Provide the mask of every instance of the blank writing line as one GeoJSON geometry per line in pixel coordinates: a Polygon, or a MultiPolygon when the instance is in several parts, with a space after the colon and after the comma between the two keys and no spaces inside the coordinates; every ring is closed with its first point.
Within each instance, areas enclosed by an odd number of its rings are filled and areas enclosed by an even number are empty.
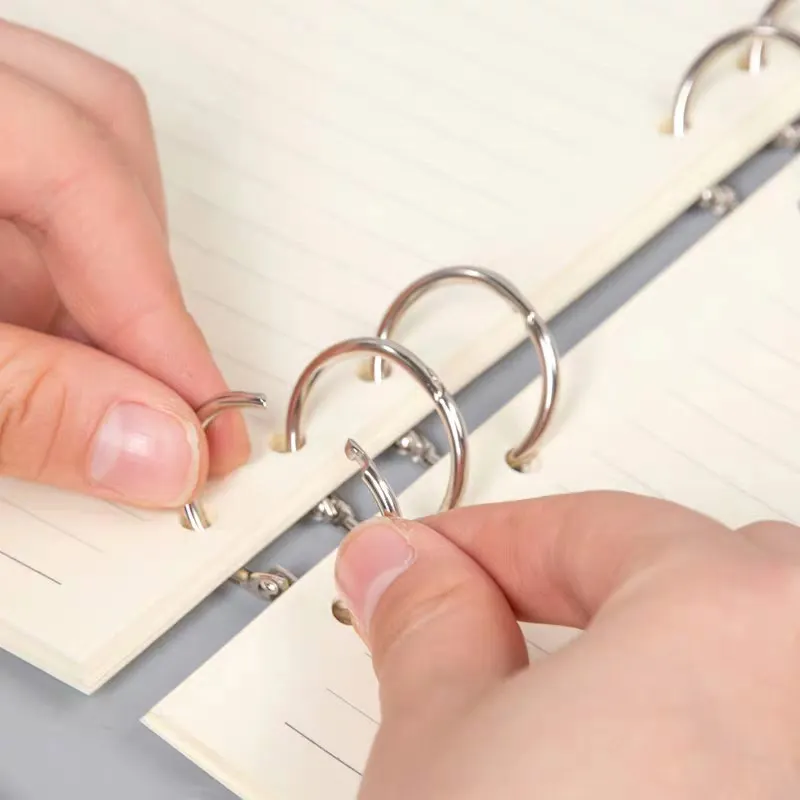
{"type": "Polygon", "coordinates": [[[51,582],[61,587],[61,582],[51,576],[11,555],[1,550],[0,551],[0,555],[34,573],[37,574],[51,582]]]}
{"type": "Polygon", "coordinates": [[[529,639],[524,637],[523,637],[525,642],[533,649],[537,651],[544,656],[550,655],[550,652],[546,650],[529,639]]]}
{"type": "Polygon", "coordinates": [[[289,723],[285,722],[285,726],[307,741],[357,775],[362,776],[362,773],[337,756],[330,752],[308,736],[300,731],[289,723]]]}
{"type": "Polygon", "coordinates": [[[24,506],[8,499],[7,497],[2,497],[3,502],[21,512],[31,517],[41,524],[50,528],[60,534],[65,536],[98,553],[103,554],[102,550],[91,542],[86,541],[78,536],[50,522],[24,506]]]}
{"type": "Polygon", "coordinates": [[[328,692],[349,707],[364,717],[377,725],[378,721],[358,707],[331,689],[327,688],[328,692]]]}

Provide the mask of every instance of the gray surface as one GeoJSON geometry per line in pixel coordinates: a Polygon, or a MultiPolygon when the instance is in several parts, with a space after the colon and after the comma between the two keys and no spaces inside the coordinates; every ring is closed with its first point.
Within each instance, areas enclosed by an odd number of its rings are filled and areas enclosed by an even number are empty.
{"type": "MultiPolygon", "coordinates": [[[[265,608],[261,602],[241,589],[227,584],[215,593],[121,675],[92,697],[82,696],[5,653],[0,653],[0,800],[41,800],[48,797],[117,800],[230,800],[231,794],[142,726],[139,718],[265,608]]],[[[713,225],[715,220],[705,212],[692,211],[552,322],[562,355],[713,225]]],[[[470,430],[478,425],[527,384],[533,375],[536,361],[527,347],[522,347],[503,362],[458,396],[470,430]]],[[[300,574],[335,546],[340,538],[336,530],[304,523],[289,531],[254,562],[263,565],[278,562],[300,574]]],[[[745,196],[789,159],[787,153],[766,150],[730,180],[745,196]]],[[[394,457],[378,460],[395,490],[402,491],[419,473],[419,469],[394,457]]],[[[341,492],[365,517],[375,511],[362,485],[351,481],[341,492]]],[[[421,427],[440,447],[444,447],[438,428],[430,419],[421,427]]]]}

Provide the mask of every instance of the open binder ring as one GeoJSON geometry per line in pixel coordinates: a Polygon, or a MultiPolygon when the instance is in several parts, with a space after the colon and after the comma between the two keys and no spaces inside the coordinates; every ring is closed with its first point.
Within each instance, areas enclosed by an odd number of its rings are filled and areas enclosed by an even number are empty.
{"type": "MultiPolygon", "coordinates": [[[[387,517],[401,516],[399,502],[394,492],[386,480],[382,477],[373,461],[360,445],[352,439],[348,439],[345,448],[345,454],[350,460],[359,464],[362,479],[375,501],[382,516],[387,517]]],[[[334,599],[331,608],[332,613],[335,619],[344,625],[352,625],[352,617],[345,603],[340,599],[334,599]]]]}
{"type": "Polygon", "coordinates": [[[304,370],[296,382],[289,401],[286,419],[283,449],[289,452],[297,452],[305,443],[302,431],[303,414],[310,391],[325,368],[334,362],[359,353],[382,356],[402,367],[430,396],[434,402],[435,409],[445,428],[451,452],[451,471],[441,511],[449,510],[457,505],[463,493],[467,477],[468,453],[468,437],[464,420],[455,401],[436,374],[408,349],[396,343],[384,339],[369,337],[359,337],[338,342],[317,355],[304,370]]]}
{"type": "MultiPolygon", "coordinates": [[[[196,412],[204,432],[221,412],[231,409],[253,407],[264,409],[268,405],[265,395],[242,392],[231,392],[216,397],[201,406],[196,412]]],[[[184,505],[181,522],[183,526],[201,532],[211,526],[211,522],[201,505],[196,497],[184,505]]]]}
{"type": "Polygon", "coordinates": [[[700,75],[713,60],[724,51],[744,40],[753,39],[760,41],[771,39],[781,40],[800,49],[800,34],[768,24],[759,24],[755,26],[735,30],[719,38],[710,45],[696,58],[687,71],[675,96],[671,121],[672,134],[677,137],[684,136],[689,125],[688,119],[690,104],[700,75]]]}
{"type": "MultiPolygon", "coordinates": [[[[379,326],[378,334],[381,339],[391,339],[403,316],[416,301],[430,291],[445,284],[460,283],[479,283],[495,291],[523,316],[529,337],[536,352],[542,376],[542,390],[539,404],[533,424],[521,442],[507,453],[506,459],[509,465],[516,469],[522,469],[534,458],[536,445],[548,426],[555,407],[559,384],[559,362],[557,350],[545,322],[520,291],[506,278],[491,270],[470,266],[455,266],[431,272],[408,286],[399,294],[385,314],[379,326]]],[[[369,368],[371,381],[378,383],[390,374],[389,366],[379,357],[374,357],[369,368]]]]}
{"type": "MultiPolygon", "coordinates": [[[[757,38],[752,44],[740,65],[742,69],[745,69],[754,74],[760,72],[765,64],[765,44],[763,40],[757,38]]],[[[772,0],[760,15],[759,24],[764,25],[772,25],[776,22],[777,18],[790,3],[793,0],[772,0]]]]}

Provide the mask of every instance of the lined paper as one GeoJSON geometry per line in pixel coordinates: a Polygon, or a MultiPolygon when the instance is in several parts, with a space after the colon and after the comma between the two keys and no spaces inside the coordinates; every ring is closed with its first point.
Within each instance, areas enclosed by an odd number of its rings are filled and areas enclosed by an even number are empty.
{"type": "MultiPolygon", "coordinates": [[[[430,399],[400,371],[379,388],[356,379],[357,363],[338,367],[320,381],[310,404],[306,448],[289,456],[268,449],[294,382],[307,361],[334,341],[371,332],[398,290],[432,268],[475,262],[501,271],[523,288],[543,315],[553,314],[694,201],[706,185],[720,179],[800,112],[800,59],[786,47],[775,46],[769,69],[757,79],[732,70],[733,54],[705,82],[691,135],[678,141],[657,132],[683,70],[712,37],[755,19],[764,0],[661,1],[645,10],[634,0],[577,8],[549,0],[532,6],[519,0],[495,8],[474,0],[338,0],[334,8],[320,0],[232,0],[219,4],[174,0],[103,0],[55,5],[49,0],[0,0],[4,15],[71,40],[132,70],[147,91],[164,175],[174,262],[187,299],[233,389],[266,392],[271,406],[263,421],[253,420],[254,461],[207,496],[215,527],[205,536],[192,535],[179,527],[176,514],[147,513],[4,480],[0,484],[0,644],[87,692],[111,676],[221,582],[354,472],[341,451],[349,435],[373,452],[382,450],[430,411],[430,399]]],[[[522,339],[523,327],[500,301],[468,286],[433,295],[410,314],[397,335],[457,390],[522,339]]]]}
{"type": "MultiPolygon", "coordinates": [[[[506,466],[503,454],[524,434],[537,407],[539,383],[532,384],[471,435],[471,474],[464,504],[479,504],[595,489],[628,491],[682,503],[736,527],[767,518],[800,523],[800,313],[800,278],[795,267],[800,247],[800,159],[796,159],[594,333],[561,360],[565,391],[554,423],[530,472],[517,473],[506,466]]],[[[379,719],[377,688],[368,653],[353,632],[337,623],[328,611],[335,591],[332,554],[150,712],[143,722],[245,800],[354,799],[379,719]]],[[[407,517],[423,516],[438,506],[449,463],[443,459],[398,498],[407,517]]],[[[544,658],[581,634],[572,628],[523,624],[530,659],[544,658]]]]}

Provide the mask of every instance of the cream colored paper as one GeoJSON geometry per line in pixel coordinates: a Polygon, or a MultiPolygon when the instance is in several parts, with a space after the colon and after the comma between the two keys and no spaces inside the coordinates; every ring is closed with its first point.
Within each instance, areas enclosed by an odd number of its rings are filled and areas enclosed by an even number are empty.
{"type": "MultiPolygon", "coordinates": [[[[212,490],[207,500],[216,525],[204,536],[185,532],[174,513],[144,513],[8,480],[0,481],[0,645],[86,692],[93,691],[264,546],[354,472],[341,451],[346,437],[355,436],[372,452],[380,451],[429,412],[428,398],[401,373],[377,388],[356,379],[356,363],[339,367],[317,385],[309,412],[308,445],[291,456],[269,451],[269,435],[280,425],[291,384],[312,356],[338,339],[371,332],[394,295],[411,280],[443,264],[476,263],[499,270],[517,283],[548,317],[579,294],[800,113],[800,58],[786,46],[773,47],[769,70],[757,78],[735,71],[733,52],[702,83],[691,134],[680,141],[659,133],[679,78],[698,52],[727,29],[753,22],[764,0],[615,2],[602,4],[397,0],[323,2],[319,0],[100,0],[60,3],[47,0],[0,0],[5,17],[58,34],[119,63],[139,76],[149,99],[166,183],[172,250],[186,297],[234,389],[267,392],[271,412],[253,426],[256,448],[252,464],[212,490]]],[[[397,335],[457,390],[522,338],[522,327],[497,298],[468,287],[438,293],[411,314],[397,335]]]]}
{"type": "MultiPolygon", "coordinates": [[[[505,466],[503,454],[529,426],[538,402],[538,380],[471,435],[472,471],[465,504],[479,504],[585,490],[610,489],[662,497],[696,508],[734,526],[766,518],[800,522],[800,279],[796,266],[800,243],[800,162],[799,158],[562,360],[565,390],[558,417],[531,471],[522,475],[505,466]]],[[[335,591],[331,555],[151,711],[144,723],[245,800],[353,800],[379,718],[377,688],[368,653],[353,632],[334,621],[328,608],[335,591]]],[[[400,497],[401,510],[411,518],[429,513],[438,506],[448,464],[443,460],[400,497]]],[[[546,625],[523,625],[531,656],[536,659],[570,641],[579,631],[546,625]]]]}

